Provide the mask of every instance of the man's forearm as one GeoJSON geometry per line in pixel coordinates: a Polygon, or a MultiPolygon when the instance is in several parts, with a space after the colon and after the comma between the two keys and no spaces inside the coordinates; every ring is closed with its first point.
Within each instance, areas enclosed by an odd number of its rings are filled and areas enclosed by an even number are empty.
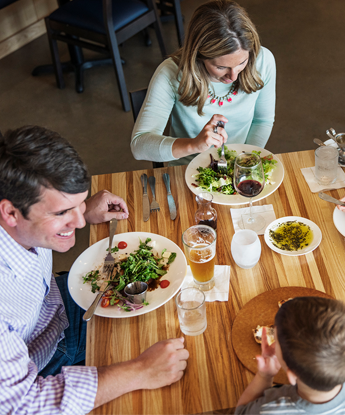
{"type": "Polygon", "coordinates": [[[252,382],[250,383],[241,396],[237,404],[237,406],[244,405],[252,401],[253,401],[262,396],[264,391],[272,386],[273,382],[273,378],[272,377],[268,378],[264,378],[257,373],[254,378],[252,382]]]}
{"type": "Polygon", "coordinates": [[[95,401],[95,408],[121,396],[126,393],[143,388],[140,384],[140,378],[141,378],[139,365],[136,361],[132,360],[131,361],[119,363],[108,366],[98,368],[98,384],[97,393],[95,401]]]}

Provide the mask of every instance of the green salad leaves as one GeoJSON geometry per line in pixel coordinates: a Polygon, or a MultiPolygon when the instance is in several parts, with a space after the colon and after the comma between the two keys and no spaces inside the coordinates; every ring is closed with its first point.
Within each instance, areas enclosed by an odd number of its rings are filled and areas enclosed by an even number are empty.
{"type": "MultiPolygon", "coordinates": [[[[196,187],[200,187],[205,190],[211,192],[216,192],[227,195],[232,195],[237,193],[233,186],[234,163],[237,156],[237,152],[233,150],[230,150],[224,145],[225,158],[227,161],[228,171],[227,175],[221,174],[217,171],[213,169],[213,162],[210,166],[205,168],[201,167],[198,168],[198,174],[193,175],[197,183],[196,187]]],[[[261,158],[265,176],[265,184],[271,183],[271,175],[277,164],[277,161],[273,159],[273,155],[269,155],[261,158]]],[[[260,156],[261,152],[259,151],[252,151],[253,154],[260,156]]],[[[220,148],[217,150],[219,158],[221,154],[221,150],[220,148]]]]}
{"type": "MultiPolygon", "coordinates": [[[[122,291],[126,285],[135,281],[140,281],[148,283],[152,279],[156,279],[166,274],[168,266],[175,260],[177,253],[171,253],[167,259],[162,255],[167,251],[164,249],[159,257],[155,256],[153,252],[153,247],[147,244],[152,240],[148,237],[144,242],[140,241],[138,249],[132,253],[124,260],[115,260],[115,267],[113,273],[109,282],[111,282],[113,287],[116,291],[122,291]]],[[[84,283],[91,282],[91,289],[93,293],[99,290],[100,285],[97,282],[100,276],[100,273],[97,269],[96,271],[91,271],[83,277],[84,283]]]]}

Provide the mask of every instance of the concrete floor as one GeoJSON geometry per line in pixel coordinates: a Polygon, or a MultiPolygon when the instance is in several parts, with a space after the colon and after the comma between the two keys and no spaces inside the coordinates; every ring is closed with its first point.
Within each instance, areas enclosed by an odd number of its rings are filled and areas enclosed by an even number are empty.
{"type": "MultiPolygon", "coordinates": [[[[315,137],[326,140],[325,130],[332,127],[338,132],[345,131],[345,118],[343,100],[345,93],[345,33],[343,29],[343,21],[345,14],[345,3],[338,0],[239,0],[240,4],[245,7],[258,30],[262,44],[273,52],[277,65],[277,96],[276,121],[266,148],[275,153],[279,153],[316,148],[311,139],[315,137]]],[[[57,90],[54,75],[32,77],[31,72],[34,67],[51,61],[47,40],[45,35],[0,60],[0,131],[28,124],[37,124],[59,132],[73,144],[87,164],[91,174],[97,174],[142,169],[152,165],[146,161],[135,161],[129,148],[133,119],[131,112],[123,112],[112,67],[94,68],[85,73],[85,90],[83,94],[77,94],[74,89],[74,74],[65,74],[66,89],[57,90]]],[[[154,33],[151,29],[152,47],[144,47],[143,38],[140,34],[125,43],[121,49],[121,55],[126,61],[124,68],[128,90],[136,90],[147,86],[154,70],[162,60],[154,33]]],[[[78,232],[76,246],[66,254],[54,254],[54,271],[68,270],[76,257],[88,246],[88,227],[78,232]]],[[[178,47],[175,26],[173,21],[162,24],[168,53],[172,53],[178,47]]],[[[187,25],[194,9],[206,0],[182,0],[181,7],[187,25]]],[[[61,60],[67,60],[67,48],[61,45],[61,60]]]]}

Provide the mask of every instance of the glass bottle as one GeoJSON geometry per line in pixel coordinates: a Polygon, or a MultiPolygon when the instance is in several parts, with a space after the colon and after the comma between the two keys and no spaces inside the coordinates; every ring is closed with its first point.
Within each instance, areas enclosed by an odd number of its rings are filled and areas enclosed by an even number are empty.
{"type": "Polygon", "coordinates": [[[198,208],[195,214],[195,224],[200,224],[207,225],[211,227],[216,230],[217,228],[217,211],[211,206],[213,198],[212,194],[207,192],[203,192],[196,195],[196,200],[198,204],[198,208]]]}

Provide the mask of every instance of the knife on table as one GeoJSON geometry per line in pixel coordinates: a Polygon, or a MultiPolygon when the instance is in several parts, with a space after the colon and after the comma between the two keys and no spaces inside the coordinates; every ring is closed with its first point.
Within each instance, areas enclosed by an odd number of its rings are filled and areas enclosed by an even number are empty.
{"type": "Polygon", "coordinates": [[[177,215],[175,202],[171,193],[170,186],[170,178],[169,174],[165,173],[163,175],[163,180],[165,184],[167,191],[167,197],[171,220],[175,220],[177,215]]]}
{"type": "Polygon", "coordinates": [[[322,192],[319,192],[318,195],[321,199],[341,206],[345,206],[345,203],[326,194],[322,192]]]}
{"type": "Polygon", "coordinates": [[[142,174],[141,176],[141,180],[143,188],[143,218],[144,222],[148,221],[149,220],[150,212],[150,205],[148,196],[147,191],[147,176],[146,174],[142,174]]]}

